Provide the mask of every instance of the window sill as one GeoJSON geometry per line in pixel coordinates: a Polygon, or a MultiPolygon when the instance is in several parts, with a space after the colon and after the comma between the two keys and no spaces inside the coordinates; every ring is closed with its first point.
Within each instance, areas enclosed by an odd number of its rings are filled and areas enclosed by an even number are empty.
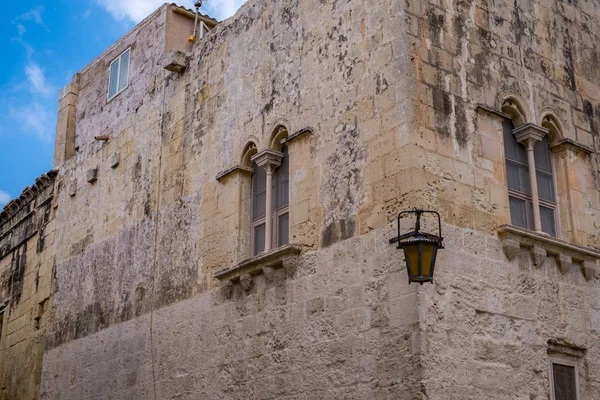
{"type": "Polygon", "coordinates": [[[129,84],[128,83],[125,87],[119,90],[114,94],[110,97],[107,96],[107,100],[106,104],[110,103],[112,101],[116,98],[128,88],[129,84]]]}
{"type": "Polygon", "coordinates": [[[600,258],[600,251],[590,248],[576,245],[545,234],[510,225],[501,225],[497,231],[498,235],[502,242],[503,251],[509,260],[513,260],[516,256],[521,248],[529,249],[533,263],[537,267],[541,267],[547,257],[554,257],[559,268],[562,274],[566,274],[569,268],[573,266],[579,266],[586,280],[590,281],[597,271],[597,263],[600,258]]]}
{"type": "Polygon", "coordinates": [[[267,275],[271,273],[273,269],[284,268],[288,276],[293,276],[297,265],[297,260],[302,248],[300,245],[289,244],[266,253],[262,253],[241,262],[233,266],[217,271],[214,276],[221,281],[236,282],[241,281],[244,286],[251,276],[263,273],[267,275]]]}

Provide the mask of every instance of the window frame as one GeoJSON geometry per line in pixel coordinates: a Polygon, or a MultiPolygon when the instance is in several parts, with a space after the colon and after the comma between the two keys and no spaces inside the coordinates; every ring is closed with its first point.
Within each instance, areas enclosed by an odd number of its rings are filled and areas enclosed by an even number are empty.
{"type": "Polygon", "coordinates": [[[113,99],[128,88],[129,84],[130,69],[131,59],[131,46],[130,46],[122,52],[109,64],[108,73],[109,78],[108,82],[107,97],[107,103],[113,99]],[[127,62],[127,82],[122,89],[118,89],[120,81],[121,65],[120,61],[123,55],[129,51],[129,56],[127,62]],[[111,81],[111,75],[112,68],[115,62],[117,62],[117,79],[116,92],[112,96],[110,95],[111,81]]]}
{"type": "Polygon", "coordinates": [[[576,396],[576,400],[581,400],[580,388],[579,375],[578,363],[578,359],[573,357],[569,357],[561,354],[552,354],[548,356],[549,374],[550,400],[556,400],[554,388],[554,378],[553,365],[556,364],[564,366],[572,367],[574,368],[575,382],[576,396]]]}
{"type": "MultiPolygon", "coordinates": [[[[256,239],[255,228],[265,223],[266,230],[266,218],[271,218],[271,225],[272,229],[271,238],[271,251],[272,251],[289,244],[289,220],[290,188],[289,169],[288,172],[288,200],[286,205],[277,208],[277,202],[279,191],[279,187],[280,171],[281,165],[273,169],[272,186],[271,191],[272,200],[271,202],[272,210],[265,210],[265,215],[255,220],[253,215],[255,196],[255,187],[254,172],[252,176],[250,212],[251,213],[250,236],[250,241],[249,252],[251,257],[255,257],[264,252],[264,248],[261,252],[255,253],[255,243],[256,239]],[[279,229],[279,217],[288,214],[288,242],[281,245],[279,243],[280,234],[279,229]]],[[[288,157],[289,164],[289,151],[284,153],[284,157],[288,157]]],[[[255,164],[253,168],[264,168],[255,164]]],[[[281,152],[284,152],[282,147],[281,152]]]]}
{"type": "MultiPolygon", "coordinates": [[[[530,209],[533,207],[533,197],[531,193],[526,193],[509,187],[508,162],[525,167],[529,168],[529,163],[525,164],[517,159],[508,158],[506,150],[506,144],[503,143],[504,147],[503,151],[504,156],[505,179],[508,195],[509,213],[510,223],[513,224],[510,207],[510,197],[525,201],[525,213],[524,218],[527,226],[521,228],[530,230],[534,230],[534,226],[533,215],[530,209]]],[[[554,155],[550,148],[550,141],[549,137],[547,142],[548,148],[548,154],[551,171],[552,182],[555,202],[553,202],[540,198],[538,193],[538,197],[539,207],[552,209],[554,220],[554,236],[542,231],[544,233],[557,238],[561,238],[560,223],[559,204],[558,199],[556,169],[554,155]]],[[[548,174],[548,172],[541,169],[536,164],[535,171],[536,180],[539,173],[544,174],[548,174]]],[[[513,128],[515,128],[514,121],[509,120],[513,128]]],[[[517,142],[517,146],[525,146],[522,144],[517,142]]],[[[511,132],[512,137],[516,140],[515,135],[511,132]]],[[[536,149],[534,145],[534,155],[536,149]]],[[[538,191],[539,193],[539,183],[538,185],[538,191]]]]}

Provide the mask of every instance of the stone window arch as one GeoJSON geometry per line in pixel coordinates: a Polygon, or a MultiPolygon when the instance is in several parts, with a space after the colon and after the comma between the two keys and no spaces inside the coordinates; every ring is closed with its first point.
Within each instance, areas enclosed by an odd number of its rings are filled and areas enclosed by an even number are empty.
{"type": "Polygon", "coordinates": [[[550,145],[549,128],[528,122],[528,114],[526,107],[515,97],[509,97],[502,102],[502,111],[512,118],[503,122],[504,149],[511,224],[524,228],[545,233],[552,236],[557,236],[559,232],[558,225],[558,206],[555,181],[554,163],[550,145]]]}

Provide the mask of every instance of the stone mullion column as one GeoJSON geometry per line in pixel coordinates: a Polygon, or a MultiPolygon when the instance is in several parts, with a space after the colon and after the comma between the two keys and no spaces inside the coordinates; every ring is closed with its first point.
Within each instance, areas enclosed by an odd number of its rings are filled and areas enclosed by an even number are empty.
{"type": "Polygon", "coordinates": [[[536,142],[532,139],[528,139],[526,143],[527,152],[528,158],[528,165],[530,178],[532,197],[533,208],[534,224],[534,229],[539,232],[543,231],[542,230],[539,203],[539,193],[538,189],[536,171],[535,162],[534,149],[536,142]]]}
{"type": "Polygon", "coordinates": [[[528,161],[528,165],[530,180],[534,221],[534,229],[538,232],[542,232],[539,199],[539,193],[538,189],[534,150],[536,143],[543,140],[544,136],[548,133],[547,129],[534,124],[529,123],[512,130],[518,142],[524,145],[527,149],[528,161]]]}
{"type": "Polygon", "coordinates": [[[254,162],[260,167],[265,168],[266,172],[266,198],[265,205],[266,203],[265,218],[265,247],[264,251],[267,252],[271,250],[272,246],[272,234],[273,226],[272,215],[273,211],[272,206],[272,194],[273,173],[275,169],[280,165],[283,158],[283,153],[269,149],[266,149],[254,155],[251,159],[254,162]]]}
{"type": "Polygon", "coordinates": [[[265,251],[270,251],[272,246],[272,227],[273,223],[272,216],[272,184],[273,166],[271,163],[267,163],[264,167],[266,171],[266,195],[265,226],[265,251]]]}

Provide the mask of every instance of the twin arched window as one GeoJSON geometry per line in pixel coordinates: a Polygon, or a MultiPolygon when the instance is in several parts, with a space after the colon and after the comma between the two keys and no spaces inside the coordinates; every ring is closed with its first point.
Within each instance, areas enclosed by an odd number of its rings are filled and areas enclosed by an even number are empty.
{"type": "Polygon", "coordinates": [[[269,161],[258,159],[262,152],[253,157],[252,200],[251,247],[252,255],[256,255],[264,251],[283,246],[289,242],[289,156],[287,146],[283,146],[280,152],[272,152],[269,161]],[[271,182],[270,187],[267,182],[271,182]],[[269,196],[271,201],[268,201],[269,196]]]}
{"type": "Polygon", "coordinates": [[[533,230],[539,230],[552,236],[557,236],[556,219],[556,196],[553,173],[552,155],[550,151],[548,135],[541,134],[534,139],[530,135],[524,134],[518,139],[515,132],[518,131],[522,132],[526,130],[519,127],[516,131],[511,120],[503,122],[505,159],[511,223],[517,226],[533,230]],[[536,214],[538,214],[540,226],[536,226],[536,214]],[[532,185],[531,178],[535,177],[536,185],[532,185]]]}

